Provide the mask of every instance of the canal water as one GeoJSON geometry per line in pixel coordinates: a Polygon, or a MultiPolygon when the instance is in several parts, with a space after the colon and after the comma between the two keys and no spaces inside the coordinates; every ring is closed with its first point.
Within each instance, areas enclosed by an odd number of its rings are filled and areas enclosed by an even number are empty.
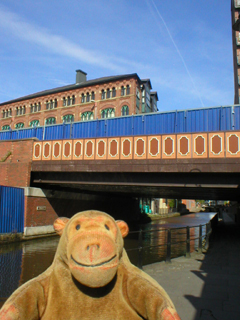
{"type": "MultiPolygon", "coordinates": [[[[159,261],[165,260],[166,257],[167,229],[172,229],[171,234],[172,235],[171,258],[186,254],[186,226],[190,226],[191,246],[192,251],[198,246],[199,225],[205,225],[212,219],[215,213],[204,213],[190,214],[185,216],[175,217],[153,221],[147,224],[138,226],[125,238],[124,243],[130,259],[133,264],[137,265],[139,260],[139,246],[145,247],[141,252],[142,261],[143,265],[159,261]],[[139,242],[139,231],[142,228],[142,246],[139,242]]],[[[21,285],[27,281],[38,275],[48,268],[52,263],[59,240],[58,236],[45,238],[16,243],[1,245],[0,250],[0,307],[9,296],[21,285]]],[[[206,229],[203,226],[203,236],[206,229]]]]}

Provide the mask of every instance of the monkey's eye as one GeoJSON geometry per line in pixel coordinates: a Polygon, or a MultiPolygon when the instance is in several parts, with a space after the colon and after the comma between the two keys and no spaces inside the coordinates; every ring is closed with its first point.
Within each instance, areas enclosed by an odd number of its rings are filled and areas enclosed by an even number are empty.
{"type": "Polygon", "coordinates": [[[108,231],[109,229],[108,225],[106,225],[105,223],[105,227],[108,231]]]}
{"type": "Polygon", "coordinates": [[[75,230],[79,230],[80,228],[80,224],[77,224],[75,228],[77,229],[75,230]]]}

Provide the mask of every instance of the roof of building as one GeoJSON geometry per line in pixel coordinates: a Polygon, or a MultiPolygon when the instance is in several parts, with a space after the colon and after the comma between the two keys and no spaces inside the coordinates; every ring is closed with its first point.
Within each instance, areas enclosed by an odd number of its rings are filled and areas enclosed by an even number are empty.
{"type": "Polygon", "coordinates": [[[128,74],[112,76],[103,77],[95,79],[89,80],[79,83],[72,84],[47,90],[42,91],[32,94],[21,97],[1,103],[0,102],[0,106],[1,106],[22,101],[40,97],[43,96],[57,93],[65,91],[68,91],[84,87],[96,85],[109,82],[121,80],[127,78],[137,78],[137,79],[141,84],[141,80],[137,74],[138,73],[131,73],[133,74],[128,74]]]}
{"type": "Polygon", "coordinates": [[[152,87],[151,82],[149,78],[145,79],[141,79],[141,82],[144,83],[149,83],[150,89],[152,89],[152,87]]]}
{"type": "Polygon", "coordinates": [[[152,96],[156,96],[157,100],[158,101],[159,101],[157,91],[151,91],[150,93],[150,97],[152,94],[152,96]]]}

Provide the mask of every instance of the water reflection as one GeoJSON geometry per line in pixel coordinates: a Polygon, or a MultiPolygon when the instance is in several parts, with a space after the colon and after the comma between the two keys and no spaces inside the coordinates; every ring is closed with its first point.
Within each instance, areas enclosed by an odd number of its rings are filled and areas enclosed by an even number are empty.
{"type": "MultiPolygon", "coordinates": [[[[0,307],[17,287],[40,274],[50,266],[53,260],[59,240],[59,236],[49,238],[33,240],[19,243],[15,243],[8,245],[1,245],[0,250],[0,307]]],[[[134,226],[134,230],[142,229],[142,246],[146,248],[142,251],[143,265],[163,260],[166,258],[167,228],[179,228],[187,226],[195,226],[201,224],[206,224],[216,214],[210,213],[202,213],[200,214],[192,214],[182,217],[176,217],[163,220],[154,221],[148,224],[139,226],[134,226]]],[[[172,246],[172,251],[171,258],[186,254],[186,228],[171,230],[172,242],[177,244],[172,246]]],[[[128,235],[124,242],[131,262],[137,265],[139,256],[137,250],[131,250],[139,247],[139,234],[136,232],[128,235]]],[[[190,228],[190,234],[193,239],[198,237],[199,228],[190,228]]],[[[199,241],[191,240],[191,252],[196,246],[199,241]]]]}

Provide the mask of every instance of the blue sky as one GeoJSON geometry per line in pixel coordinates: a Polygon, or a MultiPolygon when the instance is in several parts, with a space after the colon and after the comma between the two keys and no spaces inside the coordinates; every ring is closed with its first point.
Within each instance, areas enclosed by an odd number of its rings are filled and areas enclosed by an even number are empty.
{"type": "Polygon", "coordinates": [[[208,107],[233,104],[234,95],[231,26],[231,11],[230,0],[182,0],[178,1],[168,0],[94,0],[87,1],[78,0],[0,0],[0,102],[6,101],[40,91],[74,83],[76,69],[81,69],[87,73],[88,80],[106,76],[131,73],[137,73],[140,78],[150,78],[153,90],[158,92],[158,109],[162,111],[208,107]]]}

